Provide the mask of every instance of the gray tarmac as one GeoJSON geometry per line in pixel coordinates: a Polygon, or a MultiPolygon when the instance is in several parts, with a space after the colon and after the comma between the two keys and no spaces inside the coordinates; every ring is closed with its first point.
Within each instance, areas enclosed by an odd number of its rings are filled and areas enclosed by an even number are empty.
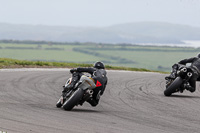
{"type": "Polygon", "coordinates": [[[104,94],[101,98],[99,105],[96,107],[91,107],[88,103],[84,103],[83,106],[77,106],[71,111],[65,111],[62,109],[56,107],[56,103],[61,94],[62,88],[65,82],[70,76],[68,69],[23,69],[5,70],[0,70],[0,132],[4,131],[8,133],[199,133],[200,131],[200,92],[199,90],[200,86],[198,82],[196,92],[192,93],[185,91],[182,93],[177,93],[170,97],[166,97],[162,94],[165,88],[165,74],[139,72],[117,71],[108,71],[108,84],[104,94]]]}

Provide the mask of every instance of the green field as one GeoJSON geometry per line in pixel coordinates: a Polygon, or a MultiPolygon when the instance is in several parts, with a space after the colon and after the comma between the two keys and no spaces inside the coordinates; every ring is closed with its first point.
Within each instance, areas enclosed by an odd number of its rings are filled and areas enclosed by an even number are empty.
{"type": "Polygon", "coordinates": [[[87,63],[91,64],[97,61],[103,61],[107,65],[129,67],[142,68],[159,71],[170,71],[172,65],[182,59],[195,56],[200,52],[200,48],[176,47],[167,47],[149,46],[127,45],[120,45],[98,44],[92,44],[88,43],[80,44],[72,43],[68,44],[48,43],[36,44],[16,43],[0,43],[0,58],[8,58],[24,60],[37,61],[52,61],[57,62],[80,63],[87,63]]]}

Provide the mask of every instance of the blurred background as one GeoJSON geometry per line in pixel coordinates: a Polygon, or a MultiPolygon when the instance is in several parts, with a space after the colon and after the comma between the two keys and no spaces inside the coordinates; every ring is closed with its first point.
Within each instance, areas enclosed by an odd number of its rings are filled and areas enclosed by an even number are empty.
{"type": "Polygon", "coordinates": [[[200,51],[200,0],[169,0],[167,1],[161,0],[88,0],[19,0],[15,1],[11,0],[0,0],[0,58],[7,58],[40,61],[72,62],[75,63],[93,63],[96,61],[103,61],[106,65],[143,68],[161,71],[170,71],[172,65],[182,59],[196,56],[200,51]]]}

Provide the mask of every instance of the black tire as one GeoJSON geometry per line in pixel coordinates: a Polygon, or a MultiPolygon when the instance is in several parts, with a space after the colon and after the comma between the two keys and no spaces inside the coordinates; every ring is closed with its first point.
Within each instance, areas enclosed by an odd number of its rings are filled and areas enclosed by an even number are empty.
{"type": "Polygon", "coordinates": [[[79,100],[80,101],[84,94],[84,91],[80,88],[78,88],[70,97],[70,98],[65,101],[63,105],[63,109],[67,110],[68,111],[72,110],[74,106],[78,104],[79,100]]]}
{"type": "Polygon", "coordinates": [[[181,85],[183,83],[183,79],[181,77],[177,77],[173,82],[174,83],[172,83],[168,86],[164,92],[164,95],[167,96],[171,96],[171,94],[177,92],[177,90],[181,85]]]}
{"type": "Polygon", "coordinates": [[[56,105],[57,108],[60,108],[62,106],[61,101],[60,99],[59,99],[56,105]]]}

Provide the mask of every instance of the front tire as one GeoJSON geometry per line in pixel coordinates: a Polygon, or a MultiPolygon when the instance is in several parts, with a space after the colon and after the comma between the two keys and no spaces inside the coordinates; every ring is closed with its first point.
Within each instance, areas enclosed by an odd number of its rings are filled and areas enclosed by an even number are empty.
{"type": "Polygon", "coordinates": [[[59,108],[62,106],[60,98],[56,104],[56,107],[59,108]]]}
{"type": "Polygon", "coordinates": [[[167,96],[171,96],[171,94],[177,92],[177,90],[181,85],[183,83],[183,79],[181,77],[177,77],[173,82],[174,83],[172,83],[168,86],[164,92],[164,95],[167,96]]]}
{"type": "Polygon", "coordinates": [[[70,99],[67,99],[63,105],[63,109],[67,110],[68,111],[72,110],[74,106],[78,104],[78,103],[82,98],[84,94],[84,91],[80,88],[79,88],[75,91],[74,92],[69,98],[70,99]]]}

